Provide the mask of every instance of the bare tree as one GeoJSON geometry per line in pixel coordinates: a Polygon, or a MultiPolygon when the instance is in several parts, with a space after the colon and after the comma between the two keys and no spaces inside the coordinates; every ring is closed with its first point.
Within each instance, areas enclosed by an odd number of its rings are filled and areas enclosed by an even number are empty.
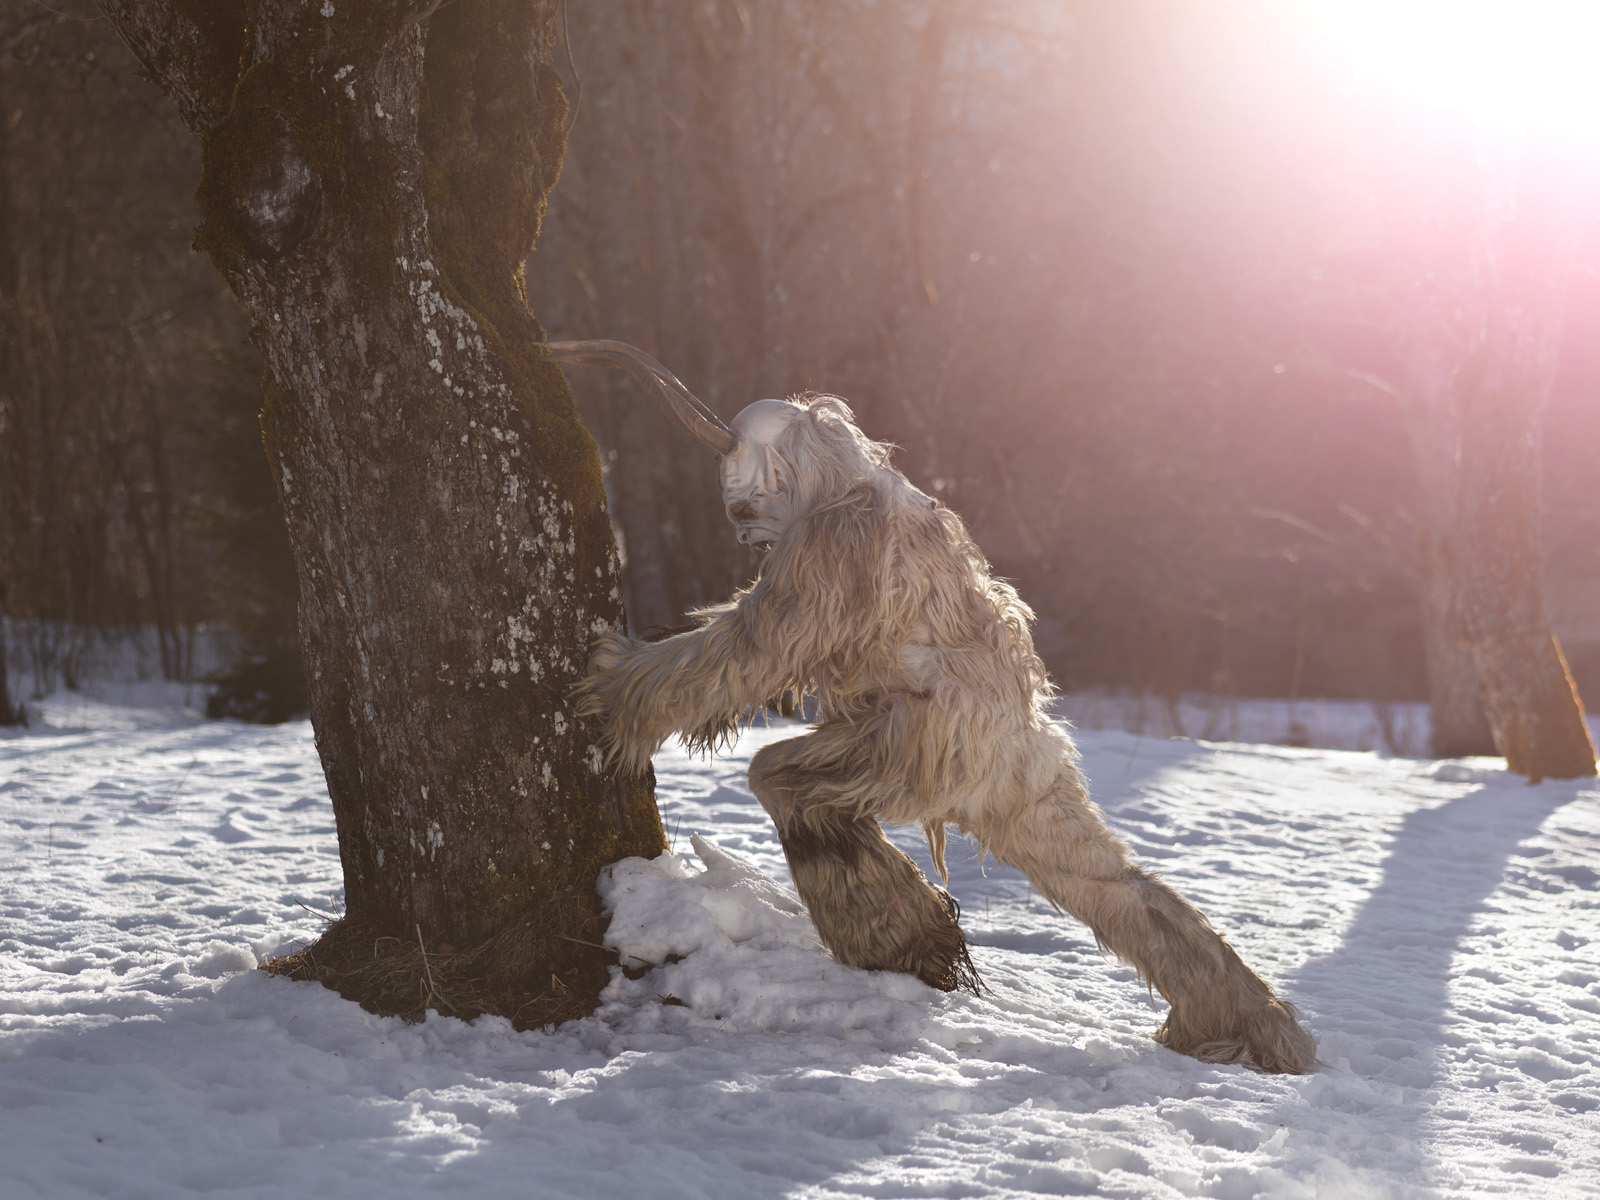
{"type": "Polygon", "coordinates": [[[1400,402],[1410,436],[1418,484],[1417,570],[1433,705],[1433,752],[1442,755],[1496,752],[1533,781],[1595,774],[1596,760],[1576,688],[1546,614],[1542,582],[1541,424],[1556,375],[1574,233],[1568,191],[1548,179],[1520,177],[1515,163],[1489,159],[1486,166],[1448,176],[1475,204],[1433,207],[1420,223],[1414,213],[1389,216],[1404,246],[1393,255],[1398,275],[1387,301],[1397,334],[1395,379],[1356,373],[1400,402]]]}
{"type": "Polygon", "coordinates": [[[1406,419],[1416,479],[1414,574],[1423,617],[1423,637],[1429,687],[1432,753],[1440,757],[1494,754],[1496,744],[1485,713],[1460,587],[1459,557],[1466,552],[1459,527],[1463,483],[1460,458],[1459,413],[1454,387],[1453,345],[1445,330],[1435,330],[1432,338],[1421,333],[1410,339],[1403,355],[1402,381],[1396,385],[1371,380],[1398,400],[1406,419]]]}
{"type": "Polygon", "coordinates": [[[553,3],[477,0],[435,3],[268,0],[195,6],[173,0],[104,0],[101,7],[202,143],[198,242],[243,305],[266,364],[264,434],[294,548],[313,721],[338,825],[348,911],[316,944],[274,969],[323,981],[383,1012],[500,1012],[529,1025],[587,1012],[604,982],[594,879],[603,863],[665,847],[648,779],[606,773],[592,726],[573,715],[566,698],[596,632],[621,626],[622,602],[597,453],[522,297],[521,268],[561,165],[566,104],[549,59],[553,3]]]}
{"type": "Polygon", "coordinates": [[[1542,584],[1540,427],[1555,377],[1571,248],[1562,222],[1524,205],[1492,231],[1478,266],[1486,310],[1460,371],[1460,505],[1457,567],[1465,616],[1488,722],[1510,769],[1531,778],[1569,778],[1596,774],[1596,757],[1576,687],[1546,614],[1542,584]]]}
{"type": "Polygon", "coordinates": [[[9,681],[8,650],[8,633],[5,627],[5,584],[0,579],[0,725],[13,725],[26,723],[26,713],[24,708],[12,700],[9,681]]]}
{"type": "Polygon", "coordinates": [[[77,626],[147,626],[155,631],[163,673],[174,678],[188,674],[192,631],[204,614],[204,569],[190,515],[199,475],[193,468],[202,439],[192,380],[204,343],[239,337],[239,318],[215,305],[222,285],[188,250],[190,199],[181,183],[198,169],[198,150],[179,122],[135,76],[136,66],[102,20],[68,15],[18,0],[0,0],[0,262],[0,573],[10,581],[13,613],[77,626]]]}

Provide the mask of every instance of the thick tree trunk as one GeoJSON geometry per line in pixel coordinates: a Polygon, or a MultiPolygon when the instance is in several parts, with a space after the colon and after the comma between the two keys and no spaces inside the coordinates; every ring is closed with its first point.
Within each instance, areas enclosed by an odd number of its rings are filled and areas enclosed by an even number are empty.
{"type": "Polygon", "coordinates": [[[1501,163],[1477,181],[1482,209],[1460,231],[1434,247],[1435,268],[1421,271],[1408,301],[1410,322],[1401,387],[1390,389],[1402,402],[1411,437],[1420,511],[1417,564],[1434,712],[1433,750],[1442,756],[1484,752],[1482,723],[1511,770],[1537,780],[1595,774],[1595,756],[1575,688],[1545,613],[1542,589],[1540,421],[1555,375],[1568,270],[1570,215],[1538,200],[1561,192],[1518,185],[1516,163],[1501,163]]]}
{"type": "MultiPolygon", "coordinates": [[[[0,373],[9,378],[15,368],[9,352],[10,338],[5,335],[5,300],[14,290],[14,258],[9,235],[12,226],[8,189],[0,186],[0,373]]],[[[8,666],[8,642],[4,624],[7,581],[0,577],[0,725],[21,724],[25,715],[21,707],[13,704],[10,696],[8,666]]],[[[4,453],[4,443],[0,443],[0,503],[15,504],[15,494],[4,453]]],[[[0,390],[0,432],[12,419],[9,398],[0,390]]],[[[0,523],[0,552],[11,549],[8,529],[0,523]]],[[[4,123],[0,123],[0,155],[4,154],[6,147],[4,123]]]]}
{"type": "Polygon", "coordinates": [[[1554,372],[1554,355],[1560,324],[1557,304],[1507,304],[1496,307],[1463,383],[1459,540],[1464,550],[1458,569],[1463,611],[1489,723],[1509,769],[1531,778],[1569,778],[1596,774],[1596,759],[1577,692],[1545,611],[1541,581],[1540,460],[1539,420],[1554,372]]]}
{"type": "Polygon", "coordinates": [[[313,721],[338,824],[348,903],[345,918],[282,970],[324,981],[382,1011],[502,1012],[527,1025],[579,1014],[591,1007],[606,974],[583,942],[598,942],[595,878],[605,862],[665,848],[647,779],[614,777],[603,768],[596,729],[572,715],[566,692],[583,671],[592,637],[622,622],[617,569],[595,446],[578,419],[562,376],[535,349],[543,334],[521,299],[520,270],[561,163],[564,99],[547,58],[553,3],[459,0],[449,5],[261,0],[248,6],[106,0],[103,7],[203,141],[198,242],[247,308],[266,364],[264,433],[294,544],[313,721]]]}
{"type": "Polygon", "coordinates": [[[1416,564],[1431,715],[1430,748],[1436,757],[1457,757],[1496,754],[1495,742],[1481,700],[1478,672],[1458,595],[1453,531],[1428,528],[1418,531],[1416,564]]]}
{"type": "Polygon", "coordinates": [[[1413,571],[1421,612],[1431,715],[1430,748],[1438,758],[1496,754],[1497,750],[1481,701],[1478,673],[1463,612],[1459,575],[1461,551],[1458,525],[1462,482],[1459,463],[1460,408],[1455,385],[1456,361],[1444,323],[1422,321],[1405,347],[1403,385],[1396,392],[1408,425],[1416,484],[1417,525],[1413,571]]]}

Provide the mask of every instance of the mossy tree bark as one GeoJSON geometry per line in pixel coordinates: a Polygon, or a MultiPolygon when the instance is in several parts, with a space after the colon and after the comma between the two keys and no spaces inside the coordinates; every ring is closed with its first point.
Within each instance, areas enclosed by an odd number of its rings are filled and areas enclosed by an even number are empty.
{"type": "Polygon", "coordinates": [[[337,820],[348,902],[345,917],[280,970],[324,981],[381,1012],[499,1012],[531,1025],[587,1012],[607,977],[599,951],[595,878],[605,862],[665,848],[649,779],[615,777],[602,766],[597,733],[566,704],[595,634],[622,621],[617,565],[595,449],[559,372],[536,351],[543,334],[522,300],[521,270],[561,163],[565,104],[549,58],[554,0],[389,0],[102,0],[102,8],[203,143],[197,241],[248,311],[266,366],[263,432],[294,546],[313,723],[337,820]]]}

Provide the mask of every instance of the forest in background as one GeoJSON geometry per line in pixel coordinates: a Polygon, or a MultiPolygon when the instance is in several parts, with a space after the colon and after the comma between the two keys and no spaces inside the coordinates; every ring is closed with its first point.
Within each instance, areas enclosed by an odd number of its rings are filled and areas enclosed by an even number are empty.
{"type": "MultiPolygon", "coordinates": [[[[1396,399],[1369,381],[1395,373],[1406,291],[1451,253],[1450,222],[1476,202],[1485,168],[1468,146],[1392,136],[1302,50],[1278,6],[1235,0],[1022,3],[619,0],[570,8],[561,62],[575,106],[565,168],[527,274],[531,304],[553,336],[622,338],[660,357],[726,419],[750,400],[814,387],[847,396],[869,434],[901,445],[900,466],[966,518],[999,572],[1014,579],[1040,615],[1040,647],[1061,685],[1402,700],[1427,695],[1416,556],[1420,503],[1411,434],[1396,399]]],[[[0,599],[70,680],[85,628],[154,627],[166,675],[190,674],[194,630],[223,623],[243,638],[221,710],[269,718],[294,711],[293,570],[256,428],[258,366],[241,315],[208,264],[190,251],[199,150],[103,21],[18,0],[0,4],[0,599]]],[[[753,570],[720,514],[711,456],[686,444],[627,383],[585,371],[572,380],[608,461],[612,507],[627,557],[628,612],[637,628],[678,624],[685,609],[722,598],[753,570]]],[[[1582,227],[1555,391],[1543,418],[1546,594],[1581,690],[1600,694],[1600,504],[1587,463],[1600,431],[1596,240],[1582,227]]]]}

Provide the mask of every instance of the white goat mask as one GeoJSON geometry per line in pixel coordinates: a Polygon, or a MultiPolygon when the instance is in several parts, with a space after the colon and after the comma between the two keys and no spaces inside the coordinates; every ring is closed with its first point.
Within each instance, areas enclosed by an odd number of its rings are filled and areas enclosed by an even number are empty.
{"type": "Polygon", "coordinates": [[[725,511],[735,527],[738,542],[755,548],[775,542],[801,514],[797,511],[800,500],[790,466],[774,447],[793,423],[805,419],[804,411],[792,403],[764,398],[749,405],[736,416],[730,429],[738,441],[721,461],[720,475],[725,511]]]}

